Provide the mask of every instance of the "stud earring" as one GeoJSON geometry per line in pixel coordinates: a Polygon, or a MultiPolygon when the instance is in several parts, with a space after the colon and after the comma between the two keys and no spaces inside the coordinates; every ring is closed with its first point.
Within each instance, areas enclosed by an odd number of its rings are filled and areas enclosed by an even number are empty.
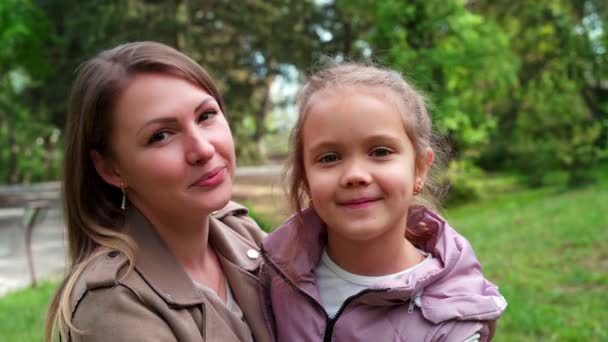
{"type": "Polygon", "coordinates": [[[122,183],[121,181],[120,186],[122,193],[122,199],[120,208],[123,210],[127,209],[126,208],[126,200],[125,187],[123,181],[122,183]]]}
{"type": "Polygon", "coordinates": [[[414,188],[413,195],[420,195],[422,192],[423,188],[423,184],[421,183],[416,183],[415,187],[414,188]]]}

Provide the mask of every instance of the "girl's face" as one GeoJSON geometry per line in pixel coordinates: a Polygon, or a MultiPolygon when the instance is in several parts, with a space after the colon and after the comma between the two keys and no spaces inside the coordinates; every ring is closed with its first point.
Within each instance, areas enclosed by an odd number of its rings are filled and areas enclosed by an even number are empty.
{"type": "MultiPolygon", "coordinates": [[[[412,201],[415,184],[423,180],[427,171],[427,167],[416,169],[416,155],[412,144],[405,130],[397,95],[383,88],[338,87],[322,90],[311,98],[307,115],[302,128],[303,159],[309,195],[316,210],[328,227],[329,241],[355,244],[364,242],[367,248],[376,243],[379,247],[389,239],[403,239],[406,227],[407,212],[412,201]]],[[[331,247],[333,251],[343,243],[338,243],[331,247]]],[[[428,149],[430,157],[432,161],[432,150],[428,149]]]]}
{"type": "Polygon", "coordinates": [[[225,206],[231,197],[232,181],[235,170],[235,160],[234,145],[229,126],[215,99],[204,90],[183,79],[163,74],[143,74],[135,77],[119,97],[113,118],[113,133],[111,140],[114,157],[111,161],[92,154],[99,174],[110,184],[117,186],[124,182],[128,199],[148,217],[170,218],[182,218],[188,215],[208,214],[225,206]]]}

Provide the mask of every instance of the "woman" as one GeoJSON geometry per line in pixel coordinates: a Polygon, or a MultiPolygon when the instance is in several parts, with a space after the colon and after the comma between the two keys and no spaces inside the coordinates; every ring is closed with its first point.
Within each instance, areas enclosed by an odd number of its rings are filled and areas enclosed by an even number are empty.
{"type": "Polygon", "coordinates": [[[230,201],[235,165],[234,145],[220,94],[208,74],[194,61],[172,48],[154,42],[138,42],[122,45],[99,54],[81,67],[73,87],[67,121],[65,147],[64,206],[71,266],[52,303],[46,329],[46,341],[52,340],[58,329],[64,341],[265,341],[270,339],[264,324],[257,293],[258,246],[264,235],[243,207],[230,201]]]}

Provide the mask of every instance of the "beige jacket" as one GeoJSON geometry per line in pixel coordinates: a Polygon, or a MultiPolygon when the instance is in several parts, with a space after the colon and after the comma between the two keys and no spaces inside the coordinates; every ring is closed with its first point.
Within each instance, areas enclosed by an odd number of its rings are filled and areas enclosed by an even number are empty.
{"type": "MultiPolygon", "coordinates": [[[[90,263],[77,281],[72,298],[72,311],[73,323],[82,333],[71,330],[71,341],[239,341],[237,335],[220,317],[198,290],[179,262],[169,250],[145,217],[134,208],[126,215],[129,234],[138,244],[134,270],[126,274],[128,267],[127,257],[115,251],[106,251],[90,263]]],[[[247,209],[231,201],[227,206],[210,217],[209,242],[217,251],[220,262],[231,288],[233,295],[241,309],[255,341],[271,341],[263,319],[259,298],[257,273],[262,259],[258,257],[258,247],[265,234],[247,214],[247,209]]]]}

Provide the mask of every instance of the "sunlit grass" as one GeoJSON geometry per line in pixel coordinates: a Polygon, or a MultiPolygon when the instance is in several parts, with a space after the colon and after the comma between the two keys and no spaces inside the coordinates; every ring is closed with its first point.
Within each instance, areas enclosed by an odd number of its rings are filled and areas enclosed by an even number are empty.
{"type": "Polygon", "coordinates": [[[488,200],[452,209],[445,210],[444,214],[453,226],[471,241],[488,277],[499,285],[510,305],[500,324],[495,341],[608,341],[608,331],[604,323],[608,321],[608,220],[608,187],[605,181],[576,190],[565,190],[558,188],[547,188],[494,194],[488,200]]]}
{"type": "Polygon", "coordinates": [[[48,306],[52,295],[58,286],[58,282],[43,282],[37,287],[19,291],[0,298],[0,341],[22,342],[39,341],[43,341],[43,335],[44,323],[48,306]]]}

